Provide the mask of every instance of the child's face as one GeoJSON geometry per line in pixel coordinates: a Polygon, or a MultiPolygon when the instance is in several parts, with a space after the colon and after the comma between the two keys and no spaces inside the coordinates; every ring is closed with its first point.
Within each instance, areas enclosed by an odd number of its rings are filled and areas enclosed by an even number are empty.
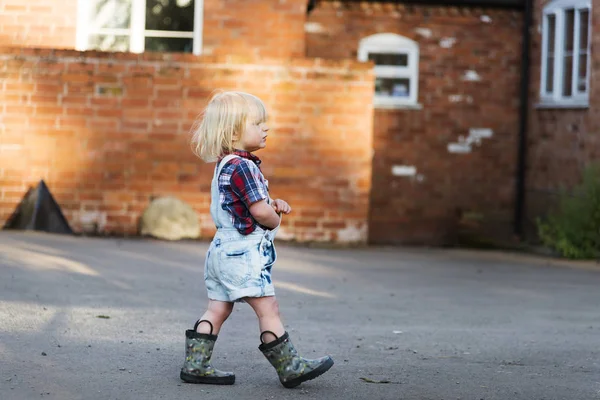
{"type": "Polygon", "coordinates": [[[267,133],[269,129],[265,122],[258,122],[250,118],[246,125],[246,129],[238,140],[234,141],[234,145],[237,149],[253,152],[266,147],[266,143],[267,133]]]}

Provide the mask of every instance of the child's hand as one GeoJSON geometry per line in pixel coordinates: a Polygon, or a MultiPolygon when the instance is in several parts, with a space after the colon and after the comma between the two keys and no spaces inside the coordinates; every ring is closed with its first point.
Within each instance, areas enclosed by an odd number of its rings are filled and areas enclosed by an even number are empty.
{"type": "Polygon", "coordinates": [[[292,210],[288,203],[283,200],[279,199],[273,200],[272,205],[272,206],[277,213],[280,213],[289,214],[292,210]]]}

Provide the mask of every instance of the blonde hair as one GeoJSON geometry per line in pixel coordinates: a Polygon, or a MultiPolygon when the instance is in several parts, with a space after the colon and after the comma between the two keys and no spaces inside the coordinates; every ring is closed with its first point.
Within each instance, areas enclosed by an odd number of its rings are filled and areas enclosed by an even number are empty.
{"type": "Polygon", "coordinates": [[[194,153],[206,162],[216,162],[220,157],[233,151],[234,136],[243,134],[247,122],[252,118],[251,122],[258,124],[266,121],[267,116],[266,109],[262,101],[257,97],[248,93],[233,91],[224,91],[213,96],[204,110],[193,131],[192,142],[192,148],[194,153]]]}

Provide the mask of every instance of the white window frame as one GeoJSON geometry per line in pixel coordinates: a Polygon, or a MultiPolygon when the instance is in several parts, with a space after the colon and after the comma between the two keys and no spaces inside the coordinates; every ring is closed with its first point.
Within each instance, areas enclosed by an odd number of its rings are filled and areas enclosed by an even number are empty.
{"type": "Polygon", "coordinates": [[[114,35],[127,35],[130,39],[130,52],[135,53],[143,53],[145,50],[145,38],[150,37],[189,38],[193,39],[193,55],[200,55],[202,52],[203,28],[203,20],[204,0],[195,0],[194,13],[194,27],[193,32],[183,32],[171,31],[149,30],[145,30],[146,0],[132,0],[132,8],[130,25],[130,29],[100,29],[92,30],[89,23],[91,0],[78,0],[76,40],[76,49],[80,51],[88,50],[88,46],[89,36],[97,34],[114,35]]]}
{"type": "Polygon", "coordinates": [[[408,58],[408,66],[375,66],[374,70],[376,77],[385,78],[408,78],[410,86],[409,96],[404,98],[400,97],[375,95],[374,100],[374,105],[379,108],[419,108],[418,100],[419,82],[419,47],[417,42],[402,36],[391,33],[379,33],[364,38],[359,42],[358,57],[358,61],[367,62],[369,53],[406,54],[408,58]]]}
{"type": "Polygon", "coordinates": [[[592,5],[590,0],[554,0],[544,7],[542,17],[542,49],[540,89],[540,106],[551,107],[589,107],[591,57],[592,23],[592,5]],[[572,91],[571,96],[563,96],[564,70],[565,22],[566,10],[575,10],[575,20],[573,30],[573,56],[572,91]],[[578,86],[580,50],[580,11],[588,9],[588,33],[587,62],[586,91],[580,91],[578,86]],[[548,64],[547,66],[549,34],[548,18],[552,14],[555,19],[555,28],[553,68],[554,74],[552,92],[547,91],[548,64]]]}

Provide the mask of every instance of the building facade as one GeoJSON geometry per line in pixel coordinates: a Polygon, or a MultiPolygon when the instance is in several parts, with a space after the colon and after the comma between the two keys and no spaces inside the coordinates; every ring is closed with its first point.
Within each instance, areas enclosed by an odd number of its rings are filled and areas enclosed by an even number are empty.
{"type": "Polygon", "coordinates": [[[212,91],[218,88],[247,90],[264,97],[272,113],[273,142],[264,153],[265,169],[278,196],[289,198],[297,213],[284,222],[284,238],[302,241],[366,242],[378,244],[449,244],[472,237],[507,240],[516,231],[515,208],[523,208],[522,218],[530,222],[549,203],[548,194],[560,186],[576,184],[582,168],[596,157],[599,141],[594,140],[593,24],[596,12],[590,1],[560,0],[532,3],[533,23],[525,30],[526,2],[513,0],[433,2],[429,1],[183,0],[109,0],[29,1],[6,0],[0,4],[0,42],[4,76],[0,163],[0,219],[6,220],[28,187],[45,178],[75,230],[95,229],[103,233],[136,233],[139,216],[152,198],[171,193],[189,202],[201,215],[204,236],[212,234],[207,193],[210,168],[186,153],[189,128],[212,91]],[[526,126],[523,130],[523,73],[528,74],[526,126]],[[528,69],[523,69],[523,40],[530,40],[528,69]],[[558,77],[567,75],[571,86],[558,77]]]}

